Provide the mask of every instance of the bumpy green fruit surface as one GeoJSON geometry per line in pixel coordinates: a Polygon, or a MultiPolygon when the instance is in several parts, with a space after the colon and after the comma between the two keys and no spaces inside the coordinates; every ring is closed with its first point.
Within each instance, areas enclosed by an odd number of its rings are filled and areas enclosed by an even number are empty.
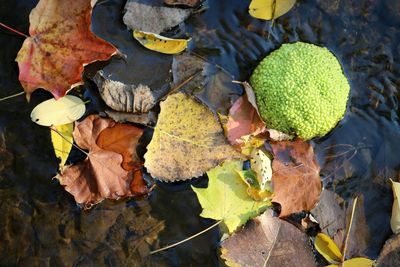
{"type": "Polygon", "coordinates": [[[328,49],[311,44],[300,42],[289,44],[284,44],[261,61],[252,74],[250,81],[255,93],[258,107],[261,115],[268,127],[290,134],[296,135],[305,140],[325,135],[343,118],[346,108],[350,87],[348,82],[337,59],[328,49]]]}

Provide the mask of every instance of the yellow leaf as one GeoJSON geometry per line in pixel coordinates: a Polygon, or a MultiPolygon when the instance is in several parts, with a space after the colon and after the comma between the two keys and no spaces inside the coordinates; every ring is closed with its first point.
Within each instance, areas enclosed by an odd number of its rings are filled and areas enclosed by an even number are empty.
{"type": "Polygon", "coordinates": [[[270,20],[275,19],[283,15],[289,11],[294,5],[296,1],[297,0],[252,0],[249,7],[249,11],[250,15],[256,18],[267,20],[270,20]]]}
{"type": "Polygon", "coordinates": [[[250,135],[245,135],[247,136],[242,136],[241,139],[243,142],[243,144],[241,146],[241,152],[246,156],[250,156],[253,150],[262,146],[265,142],[265,138],[261,138],[250,135]]]}
{"type": "Polygon", "coordinates": [[[358,258],[353,258],[345,261],[343,262],[342,267],[372,267],[375,261],[371,260],[367,258],[366,258],[356,257],[358,258]]]}
{"type": "Polygon", "coordinates": [[[36,123],[43,126],[61,125],[73,122],[77,120],[82,117],[85,112],[85,105],[83,101],[79,98],[71,95],[66,95],[58,100],[52,99],[43,102],[39,104],[32,110],[31,115],[31,120],[36,123]]]}
{"type": "Polygon", "coordinates": [[[251,163],[251,168],[256,174],[257,180],[261,191],[263,191],[267,190],[272,192],[271,180],[272,178],[272,163],[270,158],[269,157],[263,150],[259,149],[254,149],[251,154],[250,165],[251,163]]]}
{"type": "Polygon", "coordinates": [[[330,263],[332,263],[341,262],[342,254],[339,249],[334,242],[330,237],[322,233],[319,233],[316,237],[314,243],[314,245],[318,252],[330,263]]]}
{"type": "Polygon", "coordinates": [[[391,227],[392,231],[396,234],[400,233],[400,202],[399,198],[400,194],[400,183],[392,181],[392,187],[393,191],[394,199],[392,210],[391,222],[391,227]]]}
{"type": "Polygon", "coordinates": [[[51,138],[56,157],[60,159],[60,169],[62,169],[67,159],[72,147],[73,138],[72,134],[74,127],[74,123],[73,122],[67,124],[55,126],[54,127],[59,133],[59,134],[53,130],[51,130],[51,138]],[[63,137],[60,136],[61,133],[63,137]]]}
{"type": "Polygon", "coordinates": [[[223,129],[213,113],[204,105],[200,103],[193,98],[183,93],[179,93],[168,96],[166,100],[160,103],[161,109],[151,142],[147,147],[147,152],[144,157],[145,159],[145,166],[152,176],[161,180],[172,182],[178,180],[184,180],[200,176],[224,161],[228,159],[237,158],[241,158],[241,155],[232,148],[228,143],[224,135],[223,129]]]}
{"type": "Polygon", "coordinates": [[[188,43],[191,39],[185,40],[187,39],[173,39],[161,36],[157,34],[135,30],[133,34],[134,38],[138,41],[145,47],[148,49],[162,53],[167,54],[177,54],[183,51],[187,48],[188,43]]]}

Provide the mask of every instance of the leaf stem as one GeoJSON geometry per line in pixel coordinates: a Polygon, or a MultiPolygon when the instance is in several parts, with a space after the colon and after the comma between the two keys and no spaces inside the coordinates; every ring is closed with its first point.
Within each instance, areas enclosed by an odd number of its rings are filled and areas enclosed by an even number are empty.
{"type": "Polygon", "coordinates": [[[0,26],[1,26],[17,34],[26,38],[27,38],[31,37],[23,33],[8,26],[0,22],[0,26]]]}
{"type": "Polygon", "coordinates": [[[2,101],[16,97],[21,95],[25,94],[24,90],[23,92],[20,92],[6,97],[0,98],[0,101],[2,101]]]}
{"type": "Polygon", "coordinates": [[[354,217],[354,215],[358,199],[358,195],[354,200],[352,208],[352,210],[350,218],[349,226],[347,231],[344,245],[342,255],[342,262],[346,261],[345,260],[346,252],[349,239],[350,234],[353,221],[354,217]]]}
{"type": "Polygon", "coordinates": [[[67,142],[76,148],[83,153],[89,157],[89,154],[85,151],[76,145],[72,142],[71,142],[61,133],[55,128],[52,126],[48,127],[53,131],[55,132],[67,142]]]}
{"type": "Polygon", "coordinates": [[[192,239],[210,230],[218,225],[223,221],[221,220],[219,221],[218,221],[209,227],[196,234],[189,237],[185,239],[171,245],[155,250],[150,252],[150,254],[154,254],[168,249],[176,246],[192,239]]]}

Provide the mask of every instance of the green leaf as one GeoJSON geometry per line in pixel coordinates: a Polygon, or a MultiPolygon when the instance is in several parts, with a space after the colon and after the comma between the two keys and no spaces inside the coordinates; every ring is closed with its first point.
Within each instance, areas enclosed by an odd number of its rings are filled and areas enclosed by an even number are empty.
{"type": "Polygon", "coordinates": [[[270,206],[270,202],[266,201],[254,201],[247,193],[247,187],[242,181],[238,173],[242,170],[243,161],[239,160],[226,161],[226,162],[207,172],[209,179],[209,183],[207,188],[198,188],[192,187],[196,194],[203,210],[200,216],[217,220],[222,220],[228,229],[229,233],[233,232],[240,226],[246,223],[249,219],[254,217],[264,211],[270,206]]]}
{"type": "Polygon", "coordinates": [[[249,7],[249,11],[250,15],[256,18],[267,20],[270,20],[275,19],[283,15],[289,11],[294,5],[296,2],[296,0],[252,0],[249,7]]]}
{"type": "Polygon", "coordinates": [[[58,132],[51,130],[51,139],[55,153],[56,157],[60,159],[60,170],[63,168],[66,161],[68,157],[72,147],[73,138],[72,134],[74,127],[74,123],[73,122],[67,124],[55,126],[54,127],[58,132]]]}
{"type": "Polygon", "coordinates": [[[58,100],[52,99],[47,100],[39,104],[32,110],[31,115],[31,120],[36,123],[43,126],[61,125],[73,122],[81,118],[85,112],[85,105],[83,101],[79,98],[71,95],[66,95],[58,100]]]}

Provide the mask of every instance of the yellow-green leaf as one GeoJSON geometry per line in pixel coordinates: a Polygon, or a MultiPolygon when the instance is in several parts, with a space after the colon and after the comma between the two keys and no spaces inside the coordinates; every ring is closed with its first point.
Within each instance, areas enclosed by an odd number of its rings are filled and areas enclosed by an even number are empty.
{"type": "Polygon", "coordinates": [[[133,34],[134,38],[138,41],[145,47],[148,49],[162,53],[167,54],[177,54],[183,51],[187,48],[188,43],[191,39],[185,40],[187,39],[175,39],[169,38],[153,33],[146,32],[135,30],[133,34]]]}
{"type": "Polygon", "coordinates": [[[244,183],[247,187],[247,192],[249,196],[253,199],[257,201],[265,201],[272,197],[272,193],[270,191],[266,190],[261,190],[255,173],[254,171],[250,169],[251,170],[245,170],[237,172],[244,183]]]}
{"type": "Polygon", "coordinates": [[[318,252],[330,263],[334,263],[341,262],[342,254],[337,246],[332,239],[328,236],[322,233],[318,233],[316,237],[315,238],[314,245],[318,252]]]}
{"type": "Polygon", "coordinates": [[[74,122],[66,124],[54,126],[55,130],[57,130],[57,132],[53,130],[51,130],[51,139],[55,153],[56,157],[60,159],[60,169],[62,169],[67,159],[72,147],[73,138],[72,134],[74,127],[74,122]]]}
{"type": "Polygon", "coordinates": [[[83,101],[79,98],[71,95],[67,95],[57,100],[53,99],[47,100],[39,104],[32,110],[31,115],[31,120],[36,123],[43,126],[61,125],[70,123],[75,121],[82,117],[85,112],[85,105],[83,101]]]}
{"type": "Polygon", "coordinates": [[[392,231],[396,234],[400,233],[400,202],[399,198],[400,194],[400,183],[392,181],[392,187],[393,191],[394,199],[392,210],[391,222],[391,227],[392,231]]]}
{"type": "Polygon", "coordinates": [[[261,191],[263,191],[267,190],[272,192],[271,180],[272,178],[272,163],[270,158],[269,157],[263,150],[259,149],[254,149],[251,154],[250,165],[251,163],[251,168],[256,174],[257,180],[261,191]]]}
{"type": "Polygon", "coordinates": [[[358,258],[354,258],[344,261],[341,265],[333,264],[325,267],[372,267],[374,264],[376,262],[367,258],[356,257],[358,258]]]}
{"type": "Polygon", "coordinates": [[[222,220],[230,233],[234,232],[237,228],[269,207],[270,202],[255,201],[248,195],[246,186],[241,180],[238,174],[242,169],[243,162],[240,160],[230,160],[232,161],[227,161],[221,166],[219,166],[207,172],[209,179],[208,188],[200,188],[192,187],[196,194],[203,210],[200,216],[217,220],[222,220]]]}
{"type": "Polygon", "coordinates": [[[256,18],[267,20],[270,20],[275,19],[283,15],[289,11],[294,5],[296,2],[296,0],[252,0],[249,7],[249,11],[250,15],[256,18]]]}
{"type": "Polygon", "coordinates": [[[194,98],[182,93],[179,93],[168,96],[166,100],[160,103],[161,109],[151,142],[147,147],[147,152],[144,157],[145,159],[145,166],[151,175],[158,179],[171,182],[171,181],[184,180],[200,176],[224,161],[228,159],[237,158],[241,158],[241,155],[232,148],[228,143],[224,135],[222,127],[212,112],[204,105],[195,100],[194,98]]]}

